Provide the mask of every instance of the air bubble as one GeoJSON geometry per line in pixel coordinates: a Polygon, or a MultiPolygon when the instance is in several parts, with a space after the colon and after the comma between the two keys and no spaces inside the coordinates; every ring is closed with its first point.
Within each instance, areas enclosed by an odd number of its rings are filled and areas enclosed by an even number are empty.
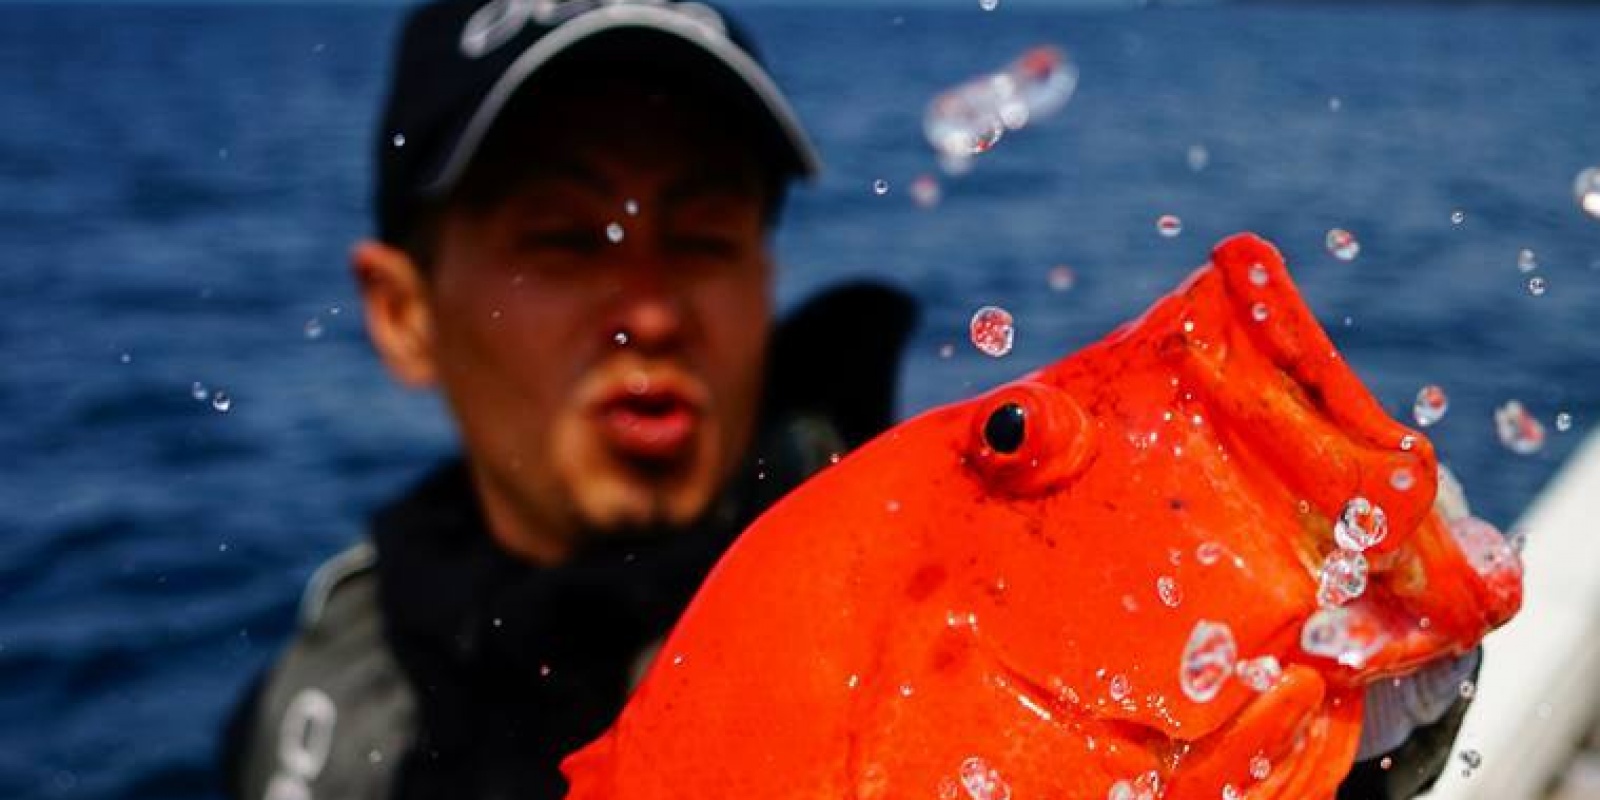
{"type": "Polygon", "coordinates": [[[1173,238],[1181,234],[1183,228],[1183,224],[1181,219],[1175,215],[1167,214],[1161,216],[1157,219],[1156,226],[1158,233],[1165,238],[1173,238]]]}

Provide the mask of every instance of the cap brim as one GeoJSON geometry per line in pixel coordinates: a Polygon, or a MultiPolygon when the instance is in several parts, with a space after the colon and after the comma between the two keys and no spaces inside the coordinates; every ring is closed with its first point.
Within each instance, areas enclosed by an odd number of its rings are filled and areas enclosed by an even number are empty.
{"type": "Polygon", "coordinates": [[[568,21],[536,40],[503,72],[478,105],[437,172],[423,190],[431,195],[446,192],[457,184],[501,113],[524,85],[558,57],[614,31],[631,30],[653,31],[690,45],[730,72],[769,116],[794,163],[794,170],[801,178],[814,179],[821,171],[820,158],[789,103],[762,66],[718,29],[690,15],[662,6],[622,4],[598,7],[568,21]]]}

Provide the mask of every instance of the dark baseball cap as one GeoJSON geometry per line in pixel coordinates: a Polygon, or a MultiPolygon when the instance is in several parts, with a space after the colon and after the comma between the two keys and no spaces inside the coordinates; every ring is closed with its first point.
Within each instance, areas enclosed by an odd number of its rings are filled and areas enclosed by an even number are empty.
{"type": "Polygon", "coordinates": [[[653,0],[440,0],[412,10],[404,24],[377,144],[376,214],[380,237],[395,242],[407,231],[417,203],[445,196],[455,187],[502,112],[521,89],[542,74],[564,74],[552,66],[581,57],[622,58],[652,79],[702,80],[727,96],[729,114],[746,114],[776,173],[785,177],[815,177],[820,161],[793,109],[765,69],[749,37],[729,18],[706,3],[653,0]]]}

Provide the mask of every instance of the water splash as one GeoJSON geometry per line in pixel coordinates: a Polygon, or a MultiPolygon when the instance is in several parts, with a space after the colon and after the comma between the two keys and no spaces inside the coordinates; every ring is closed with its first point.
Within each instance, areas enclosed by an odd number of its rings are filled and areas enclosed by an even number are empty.
{"type": "Polygon", "coordinates": [[[996,770],[979,757],[975,756],[963,760],[958,773],[960,782],[970,800],[1009,800],[1011,793],[1009,786],[996,770]]]}
{"type": "Polygon", "coordinates": [[[1342,665],[1358,669],[1387,642],[1387,637],[1372,618],[1352,612],[1348,607],[1318,609],[1303,625],[1301,635],[1301,647],[1307,654],[1331,659],[1342,665]]]}
{"type": "Polygon", "coordinates": [[[942,199],[942,190],[936,178],[928,174],[923,174],[914,179],[910,186],[909,192],[914,204],[923,209],[930,209],[938,205],[942,199]]]}
{"type": "Polygon", "coordinates": [[[984,306],[976,311],[970,320],[969,327],[970,339],[977,349],[989,356],[998,358],[1007,355],[1013,347],[1015,334],[1014,320],[1011,314],[1004,309],[996,306],[984,306]]]}
{"type": "Polygon", "coordinates": [[[1325,249],[1338,260],[1348,262],[1353,260],[1360,254],[1361,244],[1353,234],[1343,228],[1334,228],[1327,231],[1325,238],[1325,249]]]}
{"type": "Polygon", "coordinates": [[[1047,279],[1050,290],[1057,292],[1065,292],[1070,290],[1076,285],[1076,274],[1072,267],[1065,265],[1058,265],[1050,269],[1047,279]]]}
{"type": "Polygon", "coordinates": [[[1158,576],[1156,587],[1158,596],[1164,605],[1174,608],[1178,607],[1182,601],[1182,593],[1181,588],[1175,578],[1166,575],[1158,576]]]}
{"type": "Polygon", "coordinates": [[[1585,214],[1594,219],[1600,220],[1600,167],[1591,167],[1581,171],[1576,177],[1574,183],[1574,197],[1579,207],[1585,214]]]}
{"type": "Polygon", "coordinates": [[[1344,605],[1365,593],[1368,580],[1368,564],[1362,553],[1351,550],[1337,550],[1326,557],[1319,572],[1318,603],[1324,607],[1335,607],[1344,605]]]}
{"type": "Polygon", "coordinates": [[[1237,649],[1231,629],[1224,623],[1199,620],[1192,630],[1184,651],[1180,667],[1180,685],[1185,695],[1197,702],[1208,702],[1214,699],[1234,672],[1237,656],[1237,649]]]}
{"type": "Polygon", "coordinates": [[[1364,551],[1383,541],[1388,535],[1387,517],[1383,509],[1362,496],[1356,496],[1346,502],[1334,527],[1335,541],[1342,550],[1359,552],[1364,551]]]}
{"type": "Polygon", "coordinates": [[[1439,386],[1430,384],[1420,388],[1413,405],[1413,417],[1419,426],[1428,427],[1438,423],[1445,415],[1449,407],[1449,398],[1443,389],[1439,386]]]}
{"type": "Polygon", "coordinates": [[[1541,423],[1517,400],[1510,400],[1495,410],[1494,416],[1497,435],[1503,446],[1520,455],[1530,455],[1542,449],[1546,439],[1546,433],[1541,423]]]}
{"type": "Polygon", "coordinates": [[[1271,655],[1264,655],[1255,658],[1240,660],[1235,667],[1236,675],[1243,684],[1257,692],[1265,692],[1276,686],[1282,678],[1283,671],[1280,663],[1276,657],[1271,655]]]}

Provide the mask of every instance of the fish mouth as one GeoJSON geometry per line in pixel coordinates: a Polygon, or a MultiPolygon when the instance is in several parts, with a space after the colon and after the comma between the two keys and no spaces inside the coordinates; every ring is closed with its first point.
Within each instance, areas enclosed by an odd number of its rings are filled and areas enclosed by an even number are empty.
{"type": "Polygon", "coordinates": [[[1184,377],[1197,383],[1237,444],[1273,471],[1300,505],[1291,512],[1301,520],[1300,557],[1312,576],[1317,576],[1330,556],[1354,549],[1370,568],[1369,589],[1355,600],[1324,603],[1317,615],[1346,626],[1367,626],[1384,645],[1372,654],[1338,664],[1353,683],[1403,671],[1444,654],[1469,649],[1489,630],[1508,620],[1520,606],[1520,563],[1480,537],[1470,537],[1434,508],[1439,486],[1439,464],[1431,441],[1389,416],[1341,356],[1294,286],[1281,255],[1269,242],[1245,233],[1223,241],[1214,250],[1210,269],[1203,269],[1186,289],[1196,332],[1184,340],[1184,377]],[[1488,564],[1483,553],[1492,550],[1497,562],[1488,564]]]}

